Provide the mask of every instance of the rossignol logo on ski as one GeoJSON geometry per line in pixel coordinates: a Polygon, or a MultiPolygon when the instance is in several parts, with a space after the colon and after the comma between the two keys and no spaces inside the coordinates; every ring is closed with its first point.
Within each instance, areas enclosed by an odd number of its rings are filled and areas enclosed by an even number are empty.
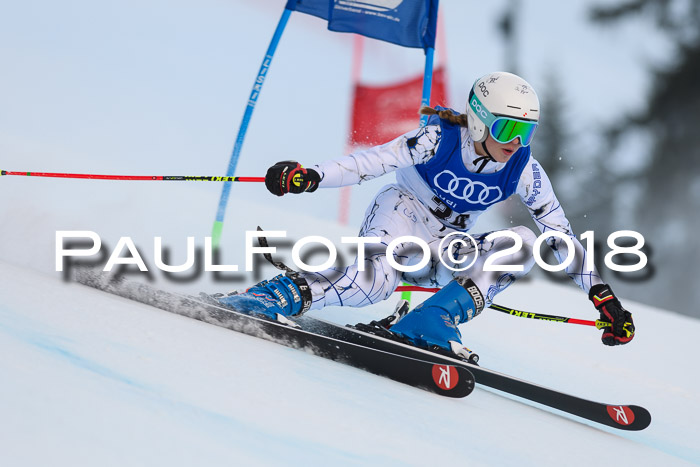
{"type": "Polygon", "coordinates": [[[625,406],[611,406],[607,406],[607,411],[610,417],[617,423],[621,425],[627,426],[634,422],[634,413],[629,407],[625,406]]]}
{"type": "Polygon", "coordinates": [[[453,366],[434,364],[432,370],[433,380],[437,386],[444,390],[449,390],[454,388],[457,384],[459,378],[457,370],[453,366]]]}

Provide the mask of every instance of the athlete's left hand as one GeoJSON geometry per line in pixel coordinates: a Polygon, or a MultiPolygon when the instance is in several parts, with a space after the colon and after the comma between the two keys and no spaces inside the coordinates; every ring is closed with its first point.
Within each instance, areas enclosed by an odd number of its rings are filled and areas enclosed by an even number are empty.
{"type": "Polygon", "coordinates": [[[589,294],[589,298],[600,313],[600,320],[611,324],[603,327],[602,342],[606,345],[622,345],[628,343],[634,338],[635,328],[631,313],[622,307],[620,302],[607,284],[598,284],[591,287],[589,294]]]}

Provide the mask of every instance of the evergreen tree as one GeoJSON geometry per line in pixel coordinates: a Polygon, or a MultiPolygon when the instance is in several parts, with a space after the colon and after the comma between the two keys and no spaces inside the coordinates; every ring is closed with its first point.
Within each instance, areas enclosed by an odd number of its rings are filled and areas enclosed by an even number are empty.
{"type": "Polygon", "coordinates": [[[561,89],[559,78],[554,72],[553,66],[546,76],[544,90],[541,94],[541,105],[544,115],[537,130],[537,134],[533,146],[533,153],[554,183],[566,172],[563,168],[565,163],[569,156],[567,144],[569,135],[565,125],[564,105],[566,98],[561,89]]]}
{"type": "Polygon", "coordinates": [[[635,290],[651,303],[679,311],[691,312],[698,316],[695,305],[700,299],[700,288],[689,286],[700,260],[700,243],[695,240],[696,233],[700,231],[700,170],[700,132],[697,127],[700,113],[700,25],[700,1],[651,0],[632,0],[609,6],[593,8],[591,17],[596,23],[615,25],[624,19],[640,14],[652,19],[663,33],[676,45],[677,52],[675,62],[667,68],[653,71],[653,82],[646,109],[621,121],[609,134],[610,143],[613,148],[621,137],[631,132],[645,132],[652,137],[649,162],[634,182],[638,194],[635,212],[637,228],[656,251],[652,263],[657,269],[654,286],[635,290]]]}

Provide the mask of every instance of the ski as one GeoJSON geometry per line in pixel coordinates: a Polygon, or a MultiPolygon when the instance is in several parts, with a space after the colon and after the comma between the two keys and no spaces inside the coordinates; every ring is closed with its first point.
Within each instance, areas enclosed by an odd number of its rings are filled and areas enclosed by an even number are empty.
{"type": "Polygon", "coordinates": [[[477,383],[597,423],[622,430],[637,431],[647,428],[651,422],[651,415],[647,409],[636,405],[610,404],[592,401],[504,374],[454,358],[391,340],[349,327],[344,327],[320,320],[314,320],[313,324],[308,326],[321,334],[381,350],[391,349],[393,353],[428,361],[467,368],[474,374],[477,383]]]}
{"type": "MultiPolygon", "coordinates": [[[[77,281],[89,286],[162,309],[297,348],[310,348],[312,352],[329,359],[340,361],[392,379],[440,394],[455,397],[463,397],[470,393],[476,383],[597,423],[621,430],[636,431],[645,429],[651,422],[651,415],[647,409],[637,405],[600,403],[559,391],[460,360],[355,329],[303,315],[293,320],[300,328],[256,318],[222,307],[205,303],[195,298],[158,290],[145,285],[125,281],[111,282],[107,275],[81,269],[77,276],[77,281]],[[439,386],[441,374],[444,379],[454,368],[460,383],[464,382],[459,396],[455,388],[447,390],[439,386]]],[[[454,384],[454,373],[450,373],[449,384],[454,384]]]]}
{"type": "Polygon", "coordinates": [[[475,379],[470,370],[464,366],[422,359],[393,353],[390,346],[383,349],[368,347],[358,342],[351,342],[331,336],[317,333],[303,325],[285,324],[253,316],[205,301],[201,299],[160,290],[145,284],[118,279],[112,281],[108,275],[80,269],[76,274],[76,281],[81,284],[166,311],[202,321],[290,347],[310,352],[318,356],[345,364],[443,396],[458,398],[468,396],[474,389],[475,379]]]}

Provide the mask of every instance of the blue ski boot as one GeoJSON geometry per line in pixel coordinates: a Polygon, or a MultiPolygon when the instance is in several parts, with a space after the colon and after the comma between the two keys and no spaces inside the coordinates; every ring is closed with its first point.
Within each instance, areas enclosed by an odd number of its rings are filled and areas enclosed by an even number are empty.
{"type": "Polygon", "coordinates": [[[247,314],[255,315],[282,322],[286,324],[291,324],[287,317],[299,315],[305,312],[310,308],[312,301],[311,291],[306,280],[300,277],[290,277],[283,275],[278,275],[272,279],[260,282],[241,293],[235,292],[229,295],[216,297],[219,303],[225,306],[247,314]]]}
{"type": "Polygon", "coordinates": [[[461,341],[461,334],[457,327],[460,323],[468,321],[481,312],[485,305],[484,297],[472,280],[467,278],[457,278],[427,300],[401,318],[398,322],[389,328],[391,332],[405,339],[416,346],[432,350],[443,350],[461,357],[474,363],[478,360],[478,356],[465,347],[461,341]]]}

